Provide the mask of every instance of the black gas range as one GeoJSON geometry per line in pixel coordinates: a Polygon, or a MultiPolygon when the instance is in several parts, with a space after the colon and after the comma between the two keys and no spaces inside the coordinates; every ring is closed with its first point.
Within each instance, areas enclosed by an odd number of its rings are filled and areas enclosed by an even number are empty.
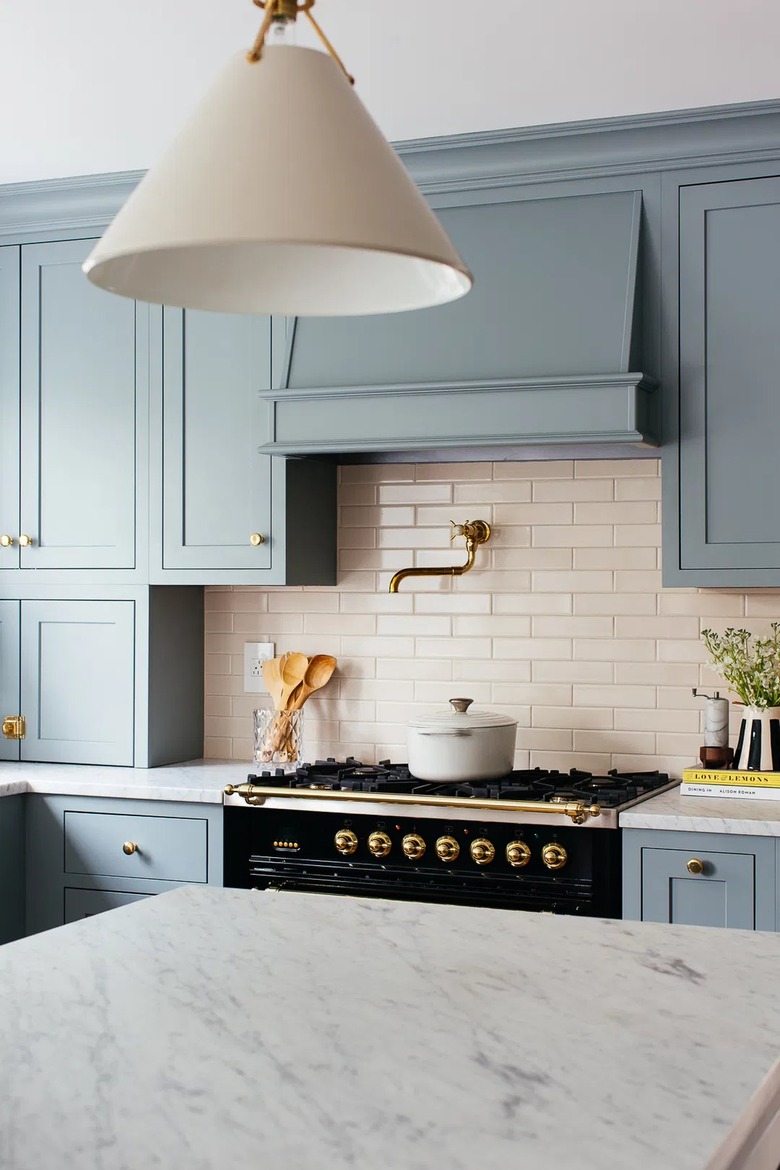
{"type": "Polygon", "coordinates": [[[251,773],[246,783],[225,788],[225,886],[274,888],[479,905],[607,917],[621,917],[621,854],[617,815],[623,809],[676,784],[660,772],[610,773],[600,776],[576,769],[566,773],[537,769],[515,771],[498,780],[444,783],[420,782],[404,766],[386,762],[369,766],[351,758],[341,763],[331,759],[304,765],[295,771],[251,773]]]}

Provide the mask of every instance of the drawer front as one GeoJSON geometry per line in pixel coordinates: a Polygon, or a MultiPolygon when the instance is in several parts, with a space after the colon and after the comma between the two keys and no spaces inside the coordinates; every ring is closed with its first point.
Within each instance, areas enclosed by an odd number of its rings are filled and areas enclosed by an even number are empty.
{"type": "Polygon", "coordinates": [[[194,882],[207,882],[208,821],[204,819],[198,819],[66,811],[64,815],[65,845],[65,872],[71,874],[194,882]],[[122,849],[125,843],[136,844],[136,850],[128,854],[122,849]]]}
{"type": "Polygon", "coordinates": [[[89,890],[74,888],[65,888],[64,893],[64,924],[72,923],[93,915],[141,900],[149,895],[129,893],[117,891],[89,890]]]}
{"type": "Polygon", "coordinates": [[[723,853],[698,850],[694,854],[690,849],[644,848],[642,852],[642,920],[677,924],[731,927],[751,930],[755,928],[755,857],[749,854],[723,853]],[[688,869],[688,863],[695,859],[703,865],[702,872],[692,874],[688,869]]]}

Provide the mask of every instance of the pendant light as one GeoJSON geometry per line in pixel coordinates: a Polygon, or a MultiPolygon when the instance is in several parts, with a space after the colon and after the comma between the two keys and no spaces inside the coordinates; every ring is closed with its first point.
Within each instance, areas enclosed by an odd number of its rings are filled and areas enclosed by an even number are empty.
{"type": "Polygon", "coordinates": [[[300,315],[352,315],[410,310],[445,303],[467,293],[473,279],[404,167],[354,92],[350,76],[312,15],[313,0],[253,0],[266,13],[253,48],[232,58],[174,141],[133,192],[83,265],[88,278],[99,287],[143,301],[195,309],[244,313],[300,315]],[[305,12],[328,52],[273,41],[273,32],[290,29],[299,12],[305,12]]]}

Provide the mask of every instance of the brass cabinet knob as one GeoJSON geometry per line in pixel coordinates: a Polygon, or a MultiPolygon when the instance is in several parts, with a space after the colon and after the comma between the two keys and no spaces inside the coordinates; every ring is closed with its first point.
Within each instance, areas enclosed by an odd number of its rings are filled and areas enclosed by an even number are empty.
{"type": "Polygon", "coordinates": [[[8,534],[0,534],[0,547],[9,547],[13,546],[14,538],[8,534]]]}
{"type": "Polygon", "coordinates": [[[34,540],[30,536],[22,533],[19,537],[19,545],[24,548],[32,546],[34,540]]]}
{"type": "Polygon", "coordinates": [[[426,844],[423,838],[417,834],[408,834],[403,838],[402,845],[403,851],[406,857],[411,860],[418,860],[424,856],[426,849],[426,844]]]}
{"type": "Polygon", "coordinates": [[[249,542],[253,547],[257,547],[263,544],[265,539],[260,533],[255,532],[250,535],[249,542]]]}
{"type": "Polygon", "coordinates": [[[697,858],[692,858],[687,863],[686,867],[689,873],[693,875],[701,875],[704,871],[704,862],[697,858]]]}
{"type": "Polygon", "coordinates": [[[559,870],[565,866],[568,858],[567,850],[561,845],[556,843],[551,843],[544,846],[542,850],[542,860],[545,866],[551,870],[559,870]]]}
{"type": "Polygon", "coordinates": [[[9,716],[2,719],[2,734],[4,738],[14,740],[20,740],[25,738],[26,734],[26,721],[24,716],[9,716]]]}
{"type": "Polygon", "coordinates": [[[387,856],[390,852],[392,847],[392,843],[391,839],[386,833],[377,831],[370,834],[368,840],[368,848],[372,855],[379,858],[387,856]]]}
{"type": "Polygon", "coordinates": [[[451,836],[443,836],[437,839],[435,847],[437,855],[442,862],[451,862],[456,860],[460,852],[460,847],[458,842],[451,836]]]}
{"type": "Polygon", "coordinates": [[[516,840],[509,843],[506,847],[506,858],[508,862],[512,867],[519,868],[526,866],[531,860],[531,850],[527,844],[521,840],[516,840]]]}
{"type": "Polygon", "coordinates": [[[358,839],[356,835],[352,830],[346,829],[342,829],[337,832],[334,839],[335,848],[341,855],[350,855],[356,852],[358,845],[358,839]]]}
{"type": "Polygon", "coordinates": [[[125,854],[129,856],[139,851],[137,843],[131,841],[127,841],[122,845],[122,849],[125,854]]]}
{"type": "Polygon", "coordinates": [[[491,841],[480,838],[473,841],[470,847],[470,853],[473,860],[480,866],[489,864],[495,858],[495,848],[491,841]]]}

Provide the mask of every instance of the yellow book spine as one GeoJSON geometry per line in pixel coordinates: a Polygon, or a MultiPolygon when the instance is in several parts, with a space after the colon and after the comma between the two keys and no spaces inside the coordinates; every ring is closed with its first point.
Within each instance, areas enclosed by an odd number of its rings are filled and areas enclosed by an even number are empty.
{"type": "Polygon", "coordinates": [[[780,771],[774,772],[767,772],[723,769],[719,770],[712,769],[686,768],[682,774],[682,782],[687,783],[706,784],[739,787],[760,787],[780,788],[780,771]]]}

